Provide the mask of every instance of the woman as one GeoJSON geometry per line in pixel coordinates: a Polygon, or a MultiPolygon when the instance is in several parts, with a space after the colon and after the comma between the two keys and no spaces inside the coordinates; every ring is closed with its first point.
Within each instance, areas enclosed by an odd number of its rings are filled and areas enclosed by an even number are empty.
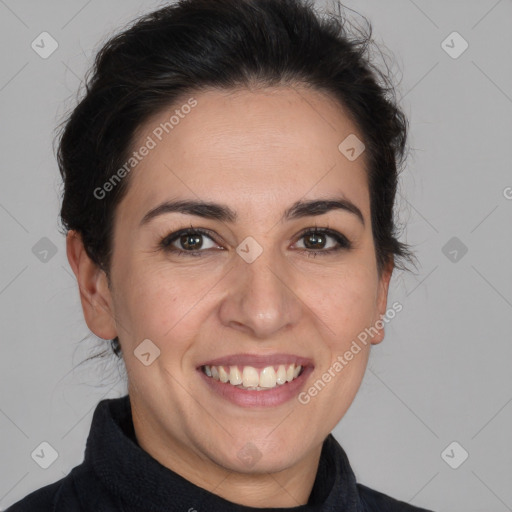
{"type": "Polygon", "coordinates": [[[78,282],[85,320],[94,334],[108,341],[126,366],[129,392],[126,397],[101,401],[95,411],[83,462],[64,478],[33,493],[11,507],[9,511],[156,511],[183,510],[406,511],[421,510],[357,483],[344,451],[330,433],[350,406],[362,381],[371,345],[383,341],[385,321],[396,308],[387,304],[388,285],[395,266],[412,257],[406,245],[396,239],[392,208],[406,141],[406,120],[394,101],[384,76],[370,65],[365,51],[369,39],[354,40],[346,33],[340,16],[323,17],[300,0],[185,0],[147,15],[108,42],[98,53],[86,94],[66,122],[60,141],[58,160],[64,183],[61,217],[67,233],[67,255],[78,282]]]}

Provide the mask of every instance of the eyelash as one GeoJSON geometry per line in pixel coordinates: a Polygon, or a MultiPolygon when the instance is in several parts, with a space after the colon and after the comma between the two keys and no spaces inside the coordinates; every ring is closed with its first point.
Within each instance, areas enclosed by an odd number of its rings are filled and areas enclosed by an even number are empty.
{"type": "MultiPolygon", "coordinates": [[[[166,252],[172,253],[178,256],[184,256],[201,257],[208,249],[203,250],[189,251],[179,249],[171,245],[175,241],[184,235],[202,235],[208,237],[215,243],[217,243],[214,239],[210,231],[200,228],[189,227],[166,235],[160,242],[159,247],[166,252]]],[[[326,255],[338,252],[343,250],[348,251],[352,249],[352,243],[342,234],[328,228],[315,228],[313,229],[309,228],[301,232],[297,240],[310,235],[325,235],[333,238],[338,243],[338,247],[323,250],[305,249],[299,249],[300,252],[306,253],[308,257],[315,257],[318,255],[326,255]]]]}

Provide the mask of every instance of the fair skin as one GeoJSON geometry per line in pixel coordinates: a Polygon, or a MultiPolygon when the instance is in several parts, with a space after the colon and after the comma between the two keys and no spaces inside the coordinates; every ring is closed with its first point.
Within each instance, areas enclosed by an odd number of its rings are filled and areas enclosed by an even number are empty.
{"type": "MultiPolygon", "coordinates": [[[[351,345],[353,340],[385,314],[392,264],[378,274],[370,218],[370,203],[364,155],[350,162],[337,147],[351,133],[363,138],[338,103],[326,95],[303,88],[280,87],[255,90],[222,91],[208,90],[192,95],[198,104],[132,171],[128,192],[116,209],[110,288],[105,274],[87,257],[79,236],[70,231],[67,240],[67,256],[79,283],[85,320],[93,333],[106,340],[119,336],[128,375],[128,386],[138,444],[159,462],[194,483],[232,502],[255,507],[291,507],[306,503],[311,492],[324,439],[344,415],[356,395],[365,370],[371,345],[383,341],[383,328],[309,403],[300,403],[296,395],[276,405],[246,407],[225,398],[211,388],[197,367],[210,360],[239,353],[255,355],[291,354],[305,358],[311,363],[299,391],[308,390],[351,345]],[[178,212],[166,212],[141,225],[144,215],[164,201],[185,199],[224,204],[237,213],[236,221],[214,219],[178,212]],[[158,247],[163,237],[191,226],[209,230],[211,237],[203,236],[200,256],[180,255],[158,247]],[[344,197],[359,209],[365,222],[346,209],[334,208],[320,214],[282,220],[283,213],[298,201],[328,199],[344,197]],[[301,236],[303,230],[315,227],[332,229],[348,238],[353,247],[329,253],[328,248],[339,245],[328,235],[315,258],[305,253],[312,236],[301,236]],[[133,353],[144,339],[150,339],[160,350],[160,356],[146,367],[133,353]],[[250,264],[235,249],[250,235],[264,251],[250,264]],[[249,464],[241,455],[249,445],[254,458],[249,464]]],[[[156,115],[141,128],[134,149],[140,147],[155,127],[169,119],[177,105],[156,115]]],[[[269,393],[249,389],[238,393],[269,393]]],[[[177,240],[172,247],[186,250],[177,240]]]]}

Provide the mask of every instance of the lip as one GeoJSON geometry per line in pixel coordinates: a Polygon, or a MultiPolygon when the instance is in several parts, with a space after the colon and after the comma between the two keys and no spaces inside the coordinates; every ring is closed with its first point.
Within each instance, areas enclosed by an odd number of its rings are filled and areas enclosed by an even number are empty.
{"type": "Polygon", "coordinates": [[[306,382],[314,367],[310,359],[290,354],[257,355],[245,354],[237,354],[207,361],[197,367],[198,374],[209,389],[219,397],[241,407],[248,408],[265,408],[278,406],[295,398],[305,386],[306,382]],[[266,366],[272,366],[278,364],[293,364],[304,366],[301,374],[290,382],[264,390],[247,390],[236,387],[228,383],[224,383],[206,375],[202,370],[203,365],[224,366],[245,365],[260,369],[266,366]]]}
{"type": "Polygon", "coordinates": [[[272,366],[280,364],[291,364],[300,365],[304,367],[313,365],[311,359],[306,358],[291,354],[284,354],[286,353],[264,355],[244,353],[240,354],[235,354],[206,361],[200,364],[197,368],[199,369],[203,366],[207,365],[212,366],[251,366],[260,369],[268,366],[272,366]]]}

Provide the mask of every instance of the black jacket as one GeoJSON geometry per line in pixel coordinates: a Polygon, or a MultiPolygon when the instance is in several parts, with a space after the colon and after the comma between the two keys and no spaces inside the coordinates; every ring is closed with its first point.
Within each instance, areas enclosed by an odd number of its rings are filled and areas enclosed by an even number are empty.
{"type": "Polygon", "coordinates": [[[307,505],[282,509],[265,509],[246,507],[229,502],[191,483],[161,464],[138,446],[134,432],[129,399],[128,395],[120,398],[101,400],[96,408],[87,442],[84,461],[62,479],[35,491],[10,507],[6,512],[192,512],[236,511],[243,512],[268,511],[307,512],[429,512],[389,497],[356,482],[354,474],[343,449],[331,434],[325,440],[314,485],[307,505]]]}

